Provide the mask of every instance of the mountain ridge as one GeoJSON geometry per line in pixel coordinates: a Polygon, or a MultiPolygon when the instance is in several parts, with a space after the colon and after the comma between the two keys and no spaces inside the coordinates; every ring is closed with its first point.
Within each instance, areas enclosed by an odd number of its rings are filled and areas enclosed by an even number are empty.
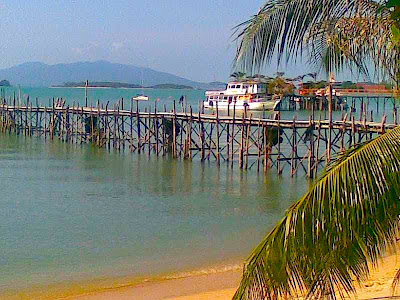
{"type": "Polygon", "coordinates": [[[48,87],[56,85],[61,85],[66,82],[95,81],[107,81],[124,82],[141,85],[142,79],[144,85],[149,86],[164,84],[171,84],[191,86],[195,88],[207,89],[213,86],[208,83],[199,82],[187,79],[170,73],[158,71],[148,68],[131,65],[117,63],[113,63],[103,60],[97,61],[80,61],[72,63],[58,63],[52,65],[37,61],[27,62],[14,66],[0,70],[0,78],[5,78],[10,81],[13,85],[18,85],[34,87],[48,87]]]}

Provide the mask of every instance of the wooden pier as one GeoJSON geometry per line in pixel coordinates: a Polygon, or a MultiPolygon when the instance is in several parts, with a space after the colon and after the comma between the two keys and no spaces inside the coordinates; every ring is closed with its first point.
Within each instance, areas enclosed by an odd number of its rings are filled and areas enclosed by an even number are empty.
{"type": "Polygon", "coordinates": [[[156,108],[152,111],[140,111],[138,103],[131,101],[127,110],[121,100],[112,106],[99,104],[91,107],[82,107],[78,105],[67,106],[64,101],[53,101],[48,107],[28,102],[19,106],[13,101],[0,103],[0,127],[2,131],[20,135],[43,137],[45,139],[58,139],[70,143],[90,143],[99,147],[135,152],[144,155],[169,156],[176,158],[204,161],[214,160],[217,165],[224,163],[242,169],[255,169],[260,172],[275,170],[280,174],[288,171],[292,176],[303,171],[309,177],[315,177],[319,169],[332,159],[334,155],[360,142],[368,140],[396,126],[395,124],[386,124],[386,115],[378,122],[370,121],[366,112],[358,118],[351,112],[343,113],[341,120],[336,121],[332,120],[332,112],[327,120],[315,119],[311,116],[306,120],[282,120],[278,111],[273,118],[255,118],[251,113],[233,110],[229,116],[219,115],[218,108],[214,114],[194,113],[191,107],[178,112],[176,108],[171,111],[160,111],[156,108]]]}

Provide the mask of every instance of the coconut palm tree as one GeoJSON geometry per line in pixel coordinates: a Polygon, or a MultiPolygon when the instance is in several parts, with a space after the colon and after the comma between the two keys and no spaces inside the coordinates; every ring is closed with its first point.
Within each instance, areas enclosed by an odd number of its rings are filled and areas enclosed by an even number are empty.
{"type": "MultiPolygon", "coordinates": [[[[368,278],[370,262],[375,266],[385,252],[395,248],[400,227],[400,126],[373,140],[356,146],[341,154],[328,167],[323,176],[316,181],[305,195],[288,209],[283,218],[254,250],[246,262],[242,279],[234,299],[276,299],[299,295],[311,298],[331,298],[342,297],[355,292],[355,285],[368,278]]],[[[400,33],[400,5],[394,0],[385,3],[368,0],[272,0],[263,6],[257,15],[239,26],[238,38],[239,42],[236,59],[237,65],[251,72],[261,68],[277,53],[278,59],[301,58],[306,53],[310,63],[323,65],[328,72],[341,69],[345,66],[355,67],[360,72],[367,76],[369,61],[373,64],[376,72],[380,71],[398,85],[400,81],[399,55],[400,33]]],[[[393,281],[393,288],[400,280],[400,270],[393,281]]]]}
{"type": "Polygon", "coordinates": [[[394,37],[396,20],[392,19],[393,13],[390,8],[371,0],[273,0],[268,2],[260,9],[259,13],[237,27],[237,39],[239,43],[236,58],[236,67],[251,72],[256,72],[273,58],[277,54],[279,63],[290,58],[301,59],[306,56],[310,63],[320,66],[324,66],[328,72],[340,69],[346,66],[355,67],[361,72],[368,76],[367,66],[371,62],[375,65],[376,71],[384,70],[385,75],[396,81],[399,76],[399,64],[392,61],[399,61],[399,43],[394,37]]]}

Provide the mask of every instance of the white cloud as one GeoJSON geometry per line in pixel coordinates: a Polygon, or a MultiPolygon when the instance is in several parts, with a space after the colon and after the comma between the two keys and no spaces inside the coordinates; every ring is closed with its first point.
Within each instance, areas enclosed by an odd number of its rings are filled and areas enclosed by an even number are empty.
{"type": "Polygon", "coordinates": [[[75,54],[76,54],[80,55],[84,53],[84,48],[72,48],[72,52],[75,54]]]}
{"type": "Polygon", "coordinates": [[[85,55],[93,53],[97,53],[101,48],[98,42],[92,42],[87,45],[88,46],[82,47],[75,47],[71,49],[74,54],[79,55],[85,55]]]}
{"type": "Polygon", "coordinates": [[[122,42],[112,42],[111,47],[111,51],[113,52],[117,52],[124,47],[124,43],[122,42]]]}

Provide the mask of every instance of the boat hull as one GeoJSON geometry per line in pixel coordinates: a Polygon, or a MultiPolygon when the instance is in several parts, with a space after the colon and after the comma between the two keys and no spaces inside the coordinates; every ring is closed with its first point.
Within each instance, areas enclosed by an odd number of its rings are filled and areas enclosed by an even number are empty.
{"type": "Polygon", "coordinates": [[[148,101],[149,99],[149,97],[147,96],[136,96],[138,97],[133,97],[133,100],[140,101],[148,101]]]}
{"type": "Polygon", "coordinates": [[[204,108],[209,109],[216,109],[218,105],[218,110],[219,109],[224,110],[234,110],[232,109],[239,110],[245,110],[247,106],[247,110],[274,110],[277,106],[279,102],[280,101],[270,100],[272,101],[256,102],[250,102],[238,101],[236,104],[232,103],[228,104],[228,102],[224,101],[218,101],[218,104],[214,101],[205,101],[203,102],[204,106],[204,108]]]}

